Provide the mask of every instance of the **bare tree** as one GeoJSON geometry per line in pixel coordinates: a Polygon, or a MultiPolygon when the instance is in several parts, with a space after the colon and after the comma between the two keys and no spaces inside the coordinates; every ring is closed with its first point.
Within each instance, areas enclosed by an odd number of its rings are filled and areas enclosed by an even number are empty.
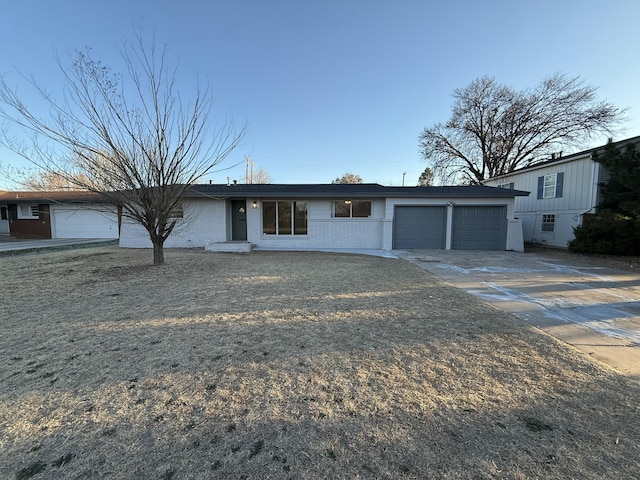
{"type": "Polygon", "coordinates": [[[536,88],[519,91],[498,84],[492,77],[480,77],[466,87],[455,90],[451,118],[444,124],[437,124],[424,130],[419,137],[419,144],[423,157],[430,162],[435,174],[441,178],[468,183],[478,183],[486,179],[537,163],[549,157],[551,153],[578,146],[600,134],[611,134],[621,119],[622,111],[611,104],[596,100],[596,87],[585,85],[579,77],[569,78],[561,74],[556,74],[544,79],[536,88]]]}
{"type": "Polygon", "coordinates": [[[85,183],[89,180],[85,177],[84,177],[74,182],[67,181],[66,175],[51,171],[43,171],[45,172],[35,173],[30,175],[22,182],[25,187],[30,190],[41,191],[72,190],[82,190],[82,188],[78,186],[78,183],[85,183]]]}
{"type": "Polygon", "coordinates": [[[122,209],[122,216],[146,228],[153,247],[153,260],[156,265],[164,264],[164,243],[176,226],[176,219],[172,217],[190,186],[207,174],[237,146],[244,133],[244,128],[237,132],[228,119],[213,131],[210,127],[209,117],[213,104],[211,93],[196,86],[190,103],[185,102],[177,90],[177,69],[168,67],[166,47],[159,49],[155,43],[145,44],[139,31],[132,42],[125,42],[121,52],[126,68],[124,74],[118,74],[91,56],[91,50],[77,51],[71,58],[71,65],[66,68],[58,62],[65,79],[65,90],[61,100],[57,100],[32,78],[22,75],[41,97],[51,113],[50,117],[43,118],[25,104],[4,78],[0,78],[0,117],[31,133],[31,143],[20,142],[5,129],[0,142],[45,171],[54,173],[76,187],[100,193],[122,209]]]}
{"type": "Polygon", "coordinates": [[[253,183],[258,184],[270,184],[272,181],[270,174],[265,170],[261,167],[259,167],[254,174],[253,183]]]}
{"type": "Polygon", "coordinates": [[[268,172],[261,167],[251,172],[249,178],[244,177],[244,183],[249,184],[268,184],[272,183],[272,179],[268,172]]]}
{"type": "Polygon", "coordinates": [[[334,184],[360,184],[363,182],[362,178],[358,175],[348,172],[341,176],[342,177],[338,177],[330,183],[334,184]]]}
{"type": "Polygon", "coordinates": [[[420,174],[418,181],[418,186],[429,186],[433,185],[434,176],[433,172],[430,167],[426,167],[424,171],[420,174]]]}

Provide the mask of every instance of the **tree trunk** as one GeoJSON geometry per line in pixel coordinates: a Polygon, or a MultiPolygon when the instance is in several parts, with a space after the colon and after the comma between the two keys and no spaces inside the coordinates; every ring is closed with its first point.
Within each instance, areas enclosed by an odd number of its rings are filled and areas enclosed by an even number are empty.
{"type": "Polygon", "coordinates": [[[153,259],[154,265],[163,265],[164,263],[163,241],[152,240],[153,246],[153,259]]]}

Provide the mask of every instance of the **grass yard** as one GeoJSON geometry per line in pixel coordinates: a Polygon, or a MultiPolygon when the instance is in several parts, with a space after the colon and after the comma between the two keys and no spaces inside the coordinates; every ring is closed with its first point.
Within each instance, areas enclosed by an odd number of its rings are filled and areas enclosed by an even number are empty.
{"type": "Polygon", "coordinates": [[[445,479],[528,478],[632,479],[640,473],[640,384],[622,376],[402,260],[320,253],[254,252],[250,254],[208,254],[201,251],[166,251],[166,266],[152,267],[150,252],[103,247],[2,257],[0,320],[0,479],[264,479],[440,478],[445,479]]]}

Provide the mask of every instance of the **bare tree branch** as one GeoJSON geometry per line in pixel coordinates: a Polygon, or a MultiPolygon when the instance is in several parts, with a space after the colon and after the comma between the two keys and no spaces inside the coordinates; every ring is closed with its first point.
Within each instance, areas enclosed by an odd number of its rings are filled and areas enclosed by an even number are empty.
{"type": "Polygon", "coordinates": [[[181,202],[187,189],[212,170],[238,145],[244,134],[244,127],[238,131],[227,118],[222,126],[212,130],[209,116],[213,106],[212,96],[208,89],[196,88],[188,104],[183,101],[177,89],[177,70],[168,67],[166,46],[159,49],[155,43],[146,44],[138,31],[132,42],[125,42],[121,54],[126,66],[124,74],[115,73],[98,60],[94,60],[89,49],[75,52],[69,68],[58,61],[65,83],[63,99],[56,100],[32,78],[22,76],[50,109],[50,117],[42,118],[21,101],[20,96],[8,84],[4,77],[0,77],[0,117],[29,134],[31,140],[27,145],[5,130],[0,137],[0,142],[41,169],[78,188],[98,192],[122,208],[122,215],[142,225],[146,230],[154,247],[154,264],[164,263],[163,245],[177,223],[170,215],[181,202]]]}
{"type": "Polygon", "coordinates": [[[478,183],[489,178],[540,162],[556,151],[581,145],[586,141],[603,134],[612,135],[622,120],[623,111],[608,103],[596,100],[596,88],[585,84],[579,77],[569,78],[561,74],[556,74],[546,78],[535,88],[518,92],[508,87],[499,85],[492,77],[480,77],[466,87],[455,90],[451,117],[445,125],[440,124],[424,129],[419,138],[419,145],[423,156],[432,166],[435,174],[440,178],[454,179],[460,182],[478,183]]]}

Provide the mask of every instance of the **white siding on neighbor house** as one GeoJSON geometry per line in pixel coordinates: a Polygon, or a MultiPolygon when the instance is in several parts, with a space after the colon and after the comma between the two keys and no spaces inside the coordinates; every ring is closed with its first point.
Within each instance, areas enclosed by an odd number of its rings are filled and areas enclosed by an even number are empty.
{"type": "MultiPolygon", "coordinates": [[[[163,245],[168,248],[198,248],[203,247],[207,241],[214,242],[222,242],[227,240],[227,203],[223,200],[190,200],[184,202],[183,207],[184,214],[182,219],[178,219],[174,230],[163,245]]],[[[143,227],[123,217],[119,246],[129,248],[151,248],[152,244],[146,231],[143,227]]]]}
{"type": "Polygon", "coordinates": [[[104,205],[83,206],[64,204],[59,205],[51,205],[50,209],[51,227],[52,238],[85,238],[118,239],[118,227],[117,212],[115,207],[104,205]]]}
{"type": "Polygon", "coordinates": [[[574,238],[573,229],[581,224],[582,214],[595,212],[598,200],[597,196],[600,171],[599,164],[591,160],[591,155],[586,155],[565,161],[560,160],[549,165],[509,174],[497,179],[487,180],[484,184],[490,186],[497,186],[513,182],[513,189],[528,191],[532,193],[527,197],[515,197],[515,216],[522,220],[524,240],[528,242],[543,244],[560,247],[566,247],[568,242],[574,238]],[[538,178],[546,175],[563,173],[563,186],[562,197],[552,198],[538,198],[538,178]],[[542,225],[543,215],[555,215],[555,221],[554,232],[549,232],[542,231],[542,225]]]}

